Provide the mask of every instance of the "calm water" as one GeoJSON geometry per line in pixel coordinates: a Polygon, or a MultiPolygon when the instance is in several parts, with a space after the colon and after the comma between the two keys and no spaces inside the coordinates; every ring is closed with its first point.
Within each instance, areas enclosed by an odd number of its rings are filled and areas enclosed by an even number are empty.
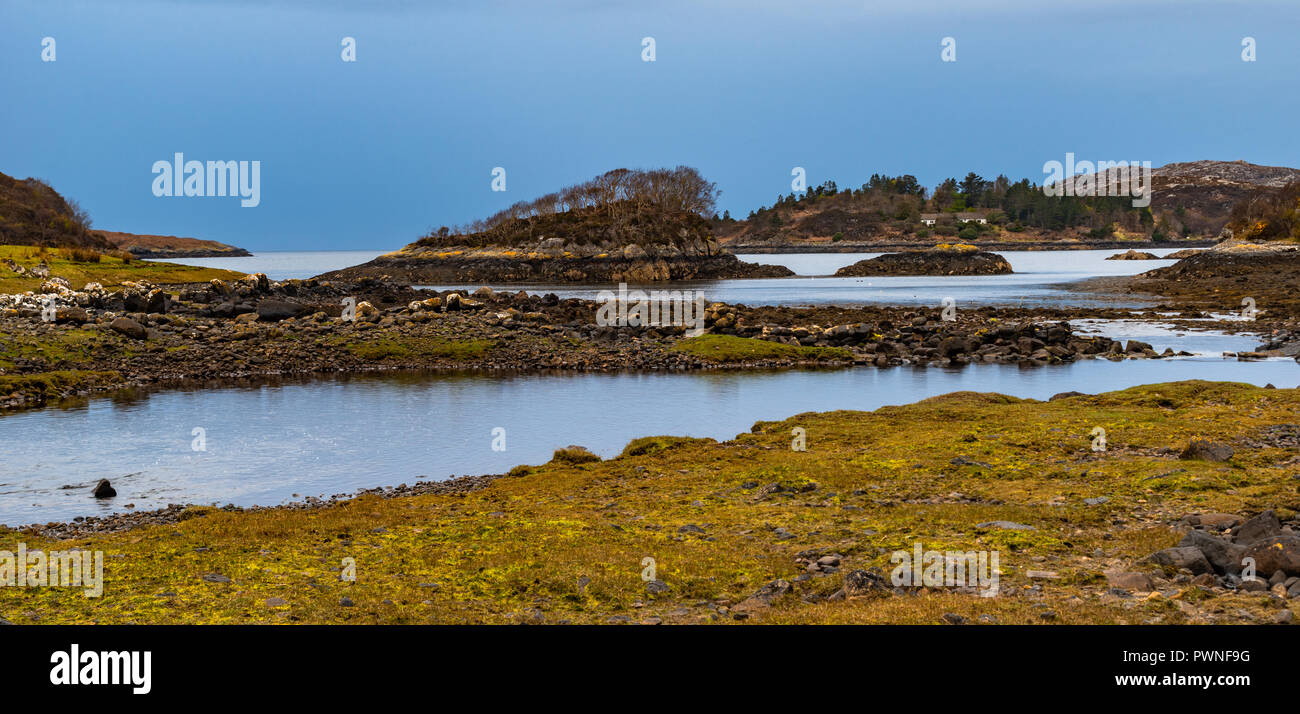
{"type": "Polygon", "coordinates": [[[263,251],[247,257],[197,258],[169,259],[165,262],[238,271],[246,273],[263,272],[272,280],[305,279],[330,271],[365,263],[389,251],[353,251],[263,251]]]}
{"type": "MultiPolygon", "coordinates": [[[[953,297],[959,306],[986,305],[1038,307],[1049,306],[1150,306],[1150,301],[1129,297],[1116,299],[1070,290],[1068,282],[1094,277],[1131,275],[1175,263],[1170,260],[1129,261],[1106,261],[1119,250],[1084,251],[998,251],[1012,266],[1014,274],[994,276],[912,276],[857,278],[829,277],[836,269],[881,253],[739,255],[744,261],[788,266],[798,276],[787,278],[680,282],[647,286],[652,289],[700,290],[709,300],[748,305],[937,305],[944,297],[953,297]]],[[[616,287],[611,285],[490,284],[494,289],[523,290],[536,294],[553,292],[562,298],[574,297],[594,299],[599,291],[616,287]]],[[[440,290],[463,286],[431,285],[440,290]]],[[[1169,254],[1174,249],[1153,251],[1158,255],[1169,254]]]]}
{"type": "MultiPolygon", "coordinates": [[[[759,420],[783,419],[799,412],[879,408],[958,390],[992,391],[1041,399],[1062,391],[1100,392],[1154,382],[1199,378],[1296,387],[1300,369],[1291,359],[1246,363],[1218,358],[1222,352],[1253,349],[1258,339],[1127,320],[1077,322],[1079,330],[1197,353],[1196,357],[1154,361],[1090,361],[1051,367],[976,365],[963,368],[875,368],[757,373],[677,373],[355,376],[197,391],[180,390],[96,399],[68,408],[51,408],[0,417],[0,524],[17,525],[125,510],[127,503],[146,510],[176,503],[274,505],[311,496],[325,497],[366,488],[470,474],[501,473],[520,463],[544,463],[554,449],[573,442],[609,458],[634,438],[658,433],[730,439],[759,420]],[[120,495],[98,503],[88,493],[99,478],[110,478],[120,495]],[[506,451],[491,449],[495,427],[506,429],[506,451]],[[206,450],[194,450],[195,428],[203,428],[206,450]]],[[[872,303],[933,304],[950,295],[962,304],[1088,304],[1092,299],[1059,284],[1086,277],[1134,274],[1171,261],[1106,261],[1110,251],[1005,252],[1017,273],[1009,276],[842,279],[819,277],[871,254],[763,255],[746,259],[787,265],[801,277],[778,280],[715,281],[693,285],[712,299],[753,304],[872,303]]],[[[371,260],[378,251],[270,252],[247,258],[194,259],[181,262],[269,274],[274,279],[301,278],[371,260]]],[[[534,291],[591,298],[601,287],[535,286],[534,291]]]]}
{"type": "Polygon", "coordinates": [[[655,433],[727,439],[746,431],[757,420],[781,419],[806,411],[877,408],[958,390],[990,391],[1042,399],[1062,391],[1099,392],[1154,382],[1201,378],[1295,387],[1300,380],[1300,367],[1290,359],[1248,363],[1220,359],[1190,358],[1160,361],[1088,361],[1057,367],[982,365],[953,369],[939,367],[695,374],[668,373],[483,375],[421,375],[328,379],[268,386],[161,392],[128,400],[96,399],[73,409],[50,408],[0,417],[0,524],[19,525],[122,510],[128,502],[144,510],[172,503],[278,504],[305,496],[327,496],[363,488],[445,478],[453,474],[500,473],[519,463],[544,463],[556,447],[579,443],[606,457],[616,455],[630,439],[655,433]],[[110,478],[120,496],[98,503],[88,493],[98,478],[110,478]],[[491,450],[493,428],[506,428],[506,452],[491,450]],[[191,449],[196,426],[206,431],[206,452],[191,449]]]}
{"type": "MultiPolygon", "coordinates": [[[[1105,261],[1120,250],[1096,250],[1088,251],[1001,251],[1016,273],[1003,276],[919,276],[868,278],[828,278],[839,268],[879,253],[740,255],[741,260],[787,266],[798,276],[780,279],[701,281],[654,285],[659,289],[689,289],[702,291],[709,300],[750,305],[850,305],[873,304],[937,305],[944,297],[953,297],[959,305],[1088,306],[1096,305],[1146,307],[1151,303],[1131,297],[1117,301],[1071,290],[1060,284],[1091,277],[1131,275],[1174,263],[1167,260],[1139,261],[1105,261]]],[[[369,261],[387,251],[263,252],[250,257],[182,259],[174,262],[248,272],[264,272],[273,280],[308,277],[369,261]]],[[[489,284],[494,288],[590,299],[609,285],[489,284]]],[[[1175,249],[1159,249],[1151,252],[1164,256],[1175,249]]],[[[462,285],[434,285],[440,290],[466,286],[462,285]]]]}

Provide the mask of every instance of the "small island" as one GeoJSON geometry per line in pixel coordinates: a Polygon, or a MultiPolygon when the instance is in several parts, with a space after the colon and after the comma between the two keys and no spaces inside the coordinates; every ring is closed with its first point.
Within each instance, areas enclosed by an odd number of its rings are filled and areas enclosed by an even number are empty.
{"type": "Polygon", "coordinates": [[[646,170],[615,169],[591,180],[527,202],[519,202],[489,218],[454,230],[444,227],[399,250],[361,265],[317,276],[329,280],[384,276],[405,283],[642,283],[689,280],[786,277],[794,274],[785,266],[748,264],[720,247],[705,216],[712,211],[718,190],[693,168],[646,170]]]}
{"type": "Polygon", "coordinates": [[[982,251],[972,245],[960,244],[941,244],[929,250],[886,254],[857,262],[839,269],[834,275],[838,277],[901,276],[918,275],[996,275],[1013,273],[1012,268],[1005,258],[992,252],[982,251]]]}

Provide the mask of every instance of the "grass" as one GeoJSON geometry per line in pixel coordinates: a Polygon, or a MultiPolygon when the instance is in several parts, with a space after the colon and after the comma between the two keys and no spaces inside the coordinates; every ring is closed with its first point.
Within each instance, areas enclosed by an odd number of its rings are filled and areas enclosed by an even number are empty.
{"type": "Polygon", "coordinates": [[[78,370],[58,370],[28,375],[0,375],[0,397],[16,394],[39,397],[39,401],[55,398],[67,392],[121,382],[121,377],[117,372],[78,370]]]}
{"type": "Polygon", "coordinates": [[[682,340],[672,349],[701,358],[721,363],[733,363],[773,359],[809,361],[853,361],[853,354],[844,348],[828,347],[797,346],[763,340],[725,335],[703,335],[682,340]]]}
{"type": "Polygon", "coordinates": [[[774,578],[792,580],[806,569],[795,557],[834,552],[843,556],[842,573],[814,577],[747,623],[937,623],[944,613],[993,616],[999,623],[1179,623],[1240,616],[1269,621],[1281,605],[1265,596],[1214,594],[1191,585],[1176,585],[1148,599],[1109,597],[1101,572],[1112,567],[1158,572],[1142,559],[1182,537],[1172,525],[1186,513],[1249,513],[1272,507],[1288,518],[1300,503],[1292,465],[1298,450],[1242,444],[1270,424],[1295,423],[1300,392],[1223,383],[1183,382],[1045,402],[965,392],[868,412],[809,413],[755,426],[728,442],[655,436],[633,441],[619,458],[587,463],[556,462],[521,469],[476,491],[385,499],[370,495],[320,509],[241,512],[192,508],[183,522],[55,543],[29,533],[0,531],[0,550],[77,547],[105,551],[105,591],[95,600],[72,588],[13,588],[0,599],[0,618],[17,623],[415,623],[605,622],[614,616],[672,622],[736,622],[726,610],[774,578]],[[816,599],[839,589],[843,571],[876,566],[891,571],[890,553],[919,541],[929,550],[999,550],[1002,594],[990,599],[941,589],[842,601],[816,599]],[[1197,434],[1236,443],[1238,453],[1227,463],[1181,461],[1157,449],[1178,449],[1197,434]],[[641,577],[648,556],[669,591],[652,595],[641,577]],[[1109,450],[1092,452],[1089,433],[1098,424],[1107,430],[1109,450]],[[999,519],[1028,524],[1035,530],[1005,530],[975,525],[999,519]],[[791,432],[806,429],[807,451],[791,451],[791,432]],[[1031,580],[1030,569],[1058,572],[1060,580],[1031,580]],[[203,580],[211,572],[230,577],[230,584],[203,580]],[[1089,507],[1082,499],[1104,495],[1111,500],[1089,507]],[[1160,476],[1181,468],[1177,482],[1160,476]],[[340,577],[354,564],[355,581],[340,577]],[[1020,593],[1035,584],[1041,594],[1020,593]]]}
{"type": "Polygon", "coordinates": [[[347,343],[345,348],[358,358],[372,361],[385,360],[398,360],[422,357],[427,358],[440,358],[452,360],[469,360],[481,357],[494,347],[494,343],[489,340],[478,339],[466,340],[449,340],[440,338],[420,337],[399,338],[386,337],[367,341],[347,343]]]}
{"type": "MultiPolygon", "coordinates": [[[[98,282],[109,290],[125,281],[148,281],[155,284],[168,284],[206,282],[216,278],[226,280],[239,279],[244,274],[233,271],[180,265],[171,263],[132,260],[128,257],[110,254],[99,254],[95,261],[85,249],[57,249],[26,246],[0,245],[0,261],[8,259],[23,267],[30,269],[44,260],[49,267],[51,276],[66,278],[72,288],[79,290],[87,283],[98,282]]],[[[0,293],[18,293],[39,289],[42,279],[14,273],[0,262],[0,293]]]]}

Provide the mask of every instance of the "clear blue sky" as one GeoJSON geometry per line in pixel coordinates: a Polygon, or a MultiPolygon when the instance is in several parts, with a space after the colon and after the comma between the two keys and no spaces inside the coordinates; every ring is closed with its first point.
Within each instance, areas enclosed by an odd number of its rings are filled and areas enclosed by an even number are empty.
{"type": "Polygon", "coordinates": [[[910,0],[838,2],[827,0],[483,0],[421,3],[392,0],[135,1],[3,0],[0,14],[0,172],[43,178],[90,210],[97,228],[209,238],[255,249],[396,249],[432,227],[461,223],[614,167],[696,166],[723,190],[719,207],[739,216],[789,190],[792,166],[806,167],[809,181],[858,186],[873,172],[914,173],[928,186],[967,172],[1042,180],[1042,163],[1074,152],[1079,158],[1168,162],[1211,158],[1300,167],[1296,120],[1300,94],[1300,4],[1291,0],[1094,0],[1082,4],[1029,0],[910,0]],[[153,196],[151,165],[180,151],[189,159],[261,161],[261,204],[247,209],[231,198],[160,198],[153,196]],[[507,192],[490,191],[492,167],[507,168],[507,192]],[[940,61],[943,37],[957,40],[957,62],[940,61]],[[345,35],[357,40],[357,63],[340,60],[345,35]],[[42,37],[56,38],[56,62],[41,62],[42,37]],[[1243,36],[1257,40],[1257,62],[1241,61],[1243,36]],[[641,39],[656,39],[656,62],[643,62],[641,39]]]}

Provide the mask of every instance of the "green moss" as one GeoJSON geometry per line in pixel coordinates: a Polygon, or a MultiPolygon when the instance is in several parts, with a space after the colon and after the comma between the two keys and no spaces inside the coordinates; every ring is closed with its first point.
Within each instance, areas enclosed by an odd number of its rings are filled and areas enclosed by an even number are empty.
{"type": "Polygon", "coordinates": [[[62,370],[41,373],[18,375],[0,375],[0,396],[18,394],[30,400],[42,401],[59,396],[67,392],[74,391],[121,382],[122,378],[117,372],[73,370],[62,370]]]}
{"type": "MultiPolygon", "coordinates": [[[[97,600],[65,588],[20,588],[8,593],[3,618],[20,623],[507,623],[528,621],[602,623],[616,615],[679,622],[738,622],[717,606],[734,606],[777,577],[792,581],[805,570],[808,554],[839,553],[841,573],[818,576],[744,623],[938,623],[943,614],[992,615],[1005,624],[1039,624],[1044,606],[1066,624],[1175,622],[1191,618],[1175,606],[1107,596],[1106,569],[1152,570],[1145,557],[1180,540],[1175,523],[1184,513],[1251,513],[1295,503],[1297,483],[1278,458],[1254,458],[1283,450],[1240,446],[1236,466],[1175,461],[1154,449],[1179,446],[1195,434],[1246,445],[1260,428],[1296,422],[1300,391],[1182,382],[1049,403],[967,392],[868,412],[805,413],[722,443],[667,437],[638,438],[623,451],[639,461],[599,460],[585,450],[570,450],[544,466],[522,467],[478,490],[387,498],[365,496],[322,508],[236,512],[198,508],[182,522],[77,538],[76,547],[105,551],[106,590],[97,600]],[[928,550],[999,551],[1003,594],[989,599],[941,588],[869,598],[805,602],[806,593],[832,594],[852,569],[893,568],[891,553],[919,542],[928,550]],[[641,577],[648,557],[670,590],[650,597],[641,577]],[[1111,449],[1101,454],[1087,449],[1089,429],[1104,425],[1111,449]],[[808,430],[808,451],[790,451],[790,431],[797,426],[808,430]],[[1176,417],[1145,405],[1156,395],[1179,404],[1176,417]],[[1030,525],[1032,530],[977,527],[999,519],[1030,525]],[[953,465],[956,455],[988,463],[990,468],[953,465]],[[348,558],[358,570],[355,582],[339,577],[348,558]],[[1029,579],[1028,570],[1056,571],[1060,579],[1029,579]],[[1208,488],[1161,487],[1184,477],[1208,488]],[[1034,598],[1010,595],[1032,584],[1041,586],[1034,598]],[[223,573],[231,584],[204,582],[206,573],[223,573]],[[1087,505],[1083,498],[1109,495],[1107,505],[1087,505]]],[[[1259,596],[1199,591],[1182,599],[1215,616],[1234,620],[1241,609],[1269,622],[1277,607],[1259,596]]],[[[34,535],[0,531],[0,549],[63,547],[34,535]]]]}
{"type": "Polygon", "coordinates": [[[601,461],[600,457],[581,446],[570,446],[555,450],[553,454],[552,463],[575,464],[597,462],[601,461]]]}
{"type": "Polygon", "coordinates": [[[713,439],[700,439],[688,437],[664,436],[649,436],[635,439],[628,443],[620,454],[619,458],[638,456],[647,456],[657,454],[661,452],[684,444],[699,443],[703,444],[716,443],[713,439]]]}
{"type": "Polygon", "coordinates": [[[853,361],[853,354],[844,348],[828,347],[796,346],[763,340],[725,335],[703,335],[682,340],[672,349],[705,359],[722,363],[726,363],[765,360],[825,361],[853,361]]]}
{"type": "Polygon", "coordinates": [[[454,360],[468,360],[481,357],[494,347],[494,343],[489,340],[478,339],[459,341],[436,338],[405,338],[386,337],[378,339],[345,344],[349,352],[362,359],[377,361],[392,359],[396,360],[416,358],[438,358],[454,360]]]}
{"type": "MultiPolygon", "coordinates": [[[[41,252],[40,247],[0,245],[0,260],[9,259],[26,268],[33,268],[43,260],[49,267],[51,276],[66,278],[73,289],[80,289],[89,282],[99,282],[110,291],[125,281],[146,281],[156,284],[169,284],[207,282],[215,278],[226,280],[238,279],[245,274],[232,271],[182,265],[164,262],[133,260],[127,262],[117,257],[102,255],[98,262],[83,262],[71,260],[68,254],[61,250],[51,249],[41,252]]],[[[19,293],[40,288],[41,279],[15,273],[0,266],[0,293],[19,293]]]]}

